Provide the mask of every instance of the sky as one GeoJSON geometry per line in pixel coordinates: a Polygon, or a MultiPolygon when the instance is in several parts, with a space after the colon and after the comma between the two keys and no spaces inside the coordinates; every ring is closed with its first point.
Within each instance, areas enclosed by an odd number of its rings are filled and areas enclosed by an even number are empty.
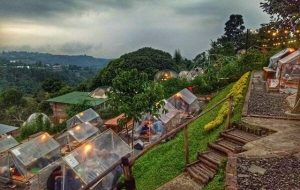
{"type": "Polygon", "coordinates": [[[269,16],[263,12],[259,5],[260,0],[138,0],[0,0],[0,50],[21,50],[73,55],[82,54],[91,55],[96,57],[113,58],[119,57],[123,54],[136,50],[143,47],[151,47],[163,50],[173,54],[175,49],[179,49],[184,57],[192,58],[209,48],[210,41],[215,39],[224,33],[224,24],[228,19],[230,14],[242,14],[247,28],[258,28],[261,24],[269,21],[269,16]]]}

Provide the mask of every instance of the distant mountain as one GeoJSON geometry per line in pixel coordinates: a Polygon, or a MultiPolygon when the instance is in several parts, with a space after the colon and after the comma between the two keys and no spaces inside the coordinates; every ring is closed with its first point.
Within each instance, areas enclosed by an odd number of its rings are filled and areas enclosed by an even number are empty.
{"type": "Polygon", "coordinates": [[[102,68],[106,66],[110,60],[109,59],[101,58],[96,58],[91,56],[83,55],[55,55],[47,53],[30,52],[22,51],[10,51],[8,52],[4,52],[0,53],[0,59],[4,59],[8,60],[12,62],[21,62],[27,64],[31,64],[35,63],[40,62],[47,64],[64,64],[75,65],[83,67],[89,67],[102,68]]]}

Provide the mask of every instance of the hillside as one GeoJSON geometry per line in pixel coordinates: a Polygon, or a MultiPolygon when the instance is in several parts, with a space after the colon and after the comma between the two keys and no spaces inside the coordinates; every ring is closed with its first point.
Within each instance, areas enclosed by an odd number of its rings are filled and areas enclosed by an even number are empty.
{"type": "Polygon", "coordinates": [[[83,67],[87,67],[102,68],[106,66],[106,65],[109,61],[109,59],[101,58],[96,58],[91,56],[83,55],[55,55],[47,53],[30,52],[22,51],[12,51],[10,52],[4,52],[0,53],[0,59],[3,59],[8,60],[12,62],[20,62],[26,64],[35,64],[33,63],[41,62],[45,64],[52,64],[71,65],[75,65],[83,67]]]}
{"type": "Polygon", "coordinates": [[[134,68],[141,72],[144,72],[148,74],[150,80],[152,80],[156,72],[163,70],[173,70],[178,72],[180,69],[185,68],[185,65],[182,63],[177,64],[169,53],[165,52],[161,50],[155,49],[149,47],[145,47],[136,51],[125,54],[120,57],[120,58],[110,61],[106,68],[105,68],[99,72],[93,83],[93,87],[104,85],[110,85],[112,80],[116,75],[119,70],[129,70],[134,68]]]}

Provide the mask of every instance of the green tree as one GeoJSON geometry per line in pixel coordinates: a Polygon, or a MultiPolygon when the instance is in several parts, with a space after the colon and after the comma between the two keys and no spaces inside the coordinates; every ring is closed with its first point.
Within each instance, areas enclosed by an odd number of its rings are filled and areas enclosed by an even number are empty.
{"type": "Polygon", "coordinates": [[[298,24],[299,26],[300,17],[300,13],[299,8],[300,10],[300,5],[299,0],[265,0],[259,4],[261,5],[261,6],[264,11],[265,12],[271,15],[271,19],[275,22],[279,22],[280,25],[284,27],[289,27],[293,29],[295,29],[298,24]]]}
{"type": "MultiPolygon", "coordinates": [[[[144,114],[149,113],[153,115],[157,115],[160,108],[162,107],[163,103],[162,101],[164,92],[162,87],[160,84],[149,81],[147,74],[139,72],[137,69],[134,69],[129,71],[123,71],[119,72],[115,79],[113,79],[112,84],[112,89],[109,95],[109,101],[110,105],[121,113],[125,113],[125,119],[133,119],[134,123],[140,120],[144,114]]],[[[133,138],[132,140],[132,146],[133,144],[133,138]]]]}
{"type": "Polygon", "coordinates": [[[42,86],[43,90],[44,90],[49,93],[54,93],[59,91],[63,86],[63,85],[62,81],[55,79],[49,79],[45,80],[42,84],[42,86]]]}
{"type": "Polygon", "coordinates": [[[224,35],[227,39],[231,41],[231,40],[235,40],[244,32],[245,28],[244,24],[243,17],[242,15],[237,15],[234,14],[230,15],[229,19],[225,24],[225,29],[224,27],[225,32],[224,35]]]}
{"type": "Polygon", "coordinates": [[[20,106],[25,104],[25,101],[23,97],[23,93],[18,90],[12,88],[4,91],[0,94],[0,106],[5,109],[11,106],[20,106]]]}
{"type": "Polygon", "coordinates": [[[245,28],[243,19],[242,15],[237,15],[233,14],[231,15],[230,15],[229,19],[225,24],[225,29],[224,27],[225,32],[223,37],[220,39],[223,43],[227,43],[229,42],[233,44],[235,50],[239,50],[245,48],[246,36],[247,38],[248,32],[246,35],[244,32],[245,28]]]}
{"type": "Polygon", "coordinates": [[[174,58],[175,63],[180,64],[181,63],[183,58],[182,57],[181,53],[179,49],[176,49],[174,53],[173,60],[174,58]]]}

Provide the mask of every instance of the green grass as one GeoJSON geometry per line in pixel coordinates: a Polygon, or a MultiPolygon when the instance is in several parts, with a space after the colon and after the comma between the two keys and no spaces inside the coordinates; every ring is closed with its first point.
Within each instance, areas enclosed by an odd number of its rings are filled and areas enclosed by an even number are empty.
{"type": "Polygon", "coordinates": [[[204,187],[203,190],[219,190],[224,189],[224,185],[225,173],[226,162],[224,162],[219,169],[217,173],[209,184],[204,187]]]}

